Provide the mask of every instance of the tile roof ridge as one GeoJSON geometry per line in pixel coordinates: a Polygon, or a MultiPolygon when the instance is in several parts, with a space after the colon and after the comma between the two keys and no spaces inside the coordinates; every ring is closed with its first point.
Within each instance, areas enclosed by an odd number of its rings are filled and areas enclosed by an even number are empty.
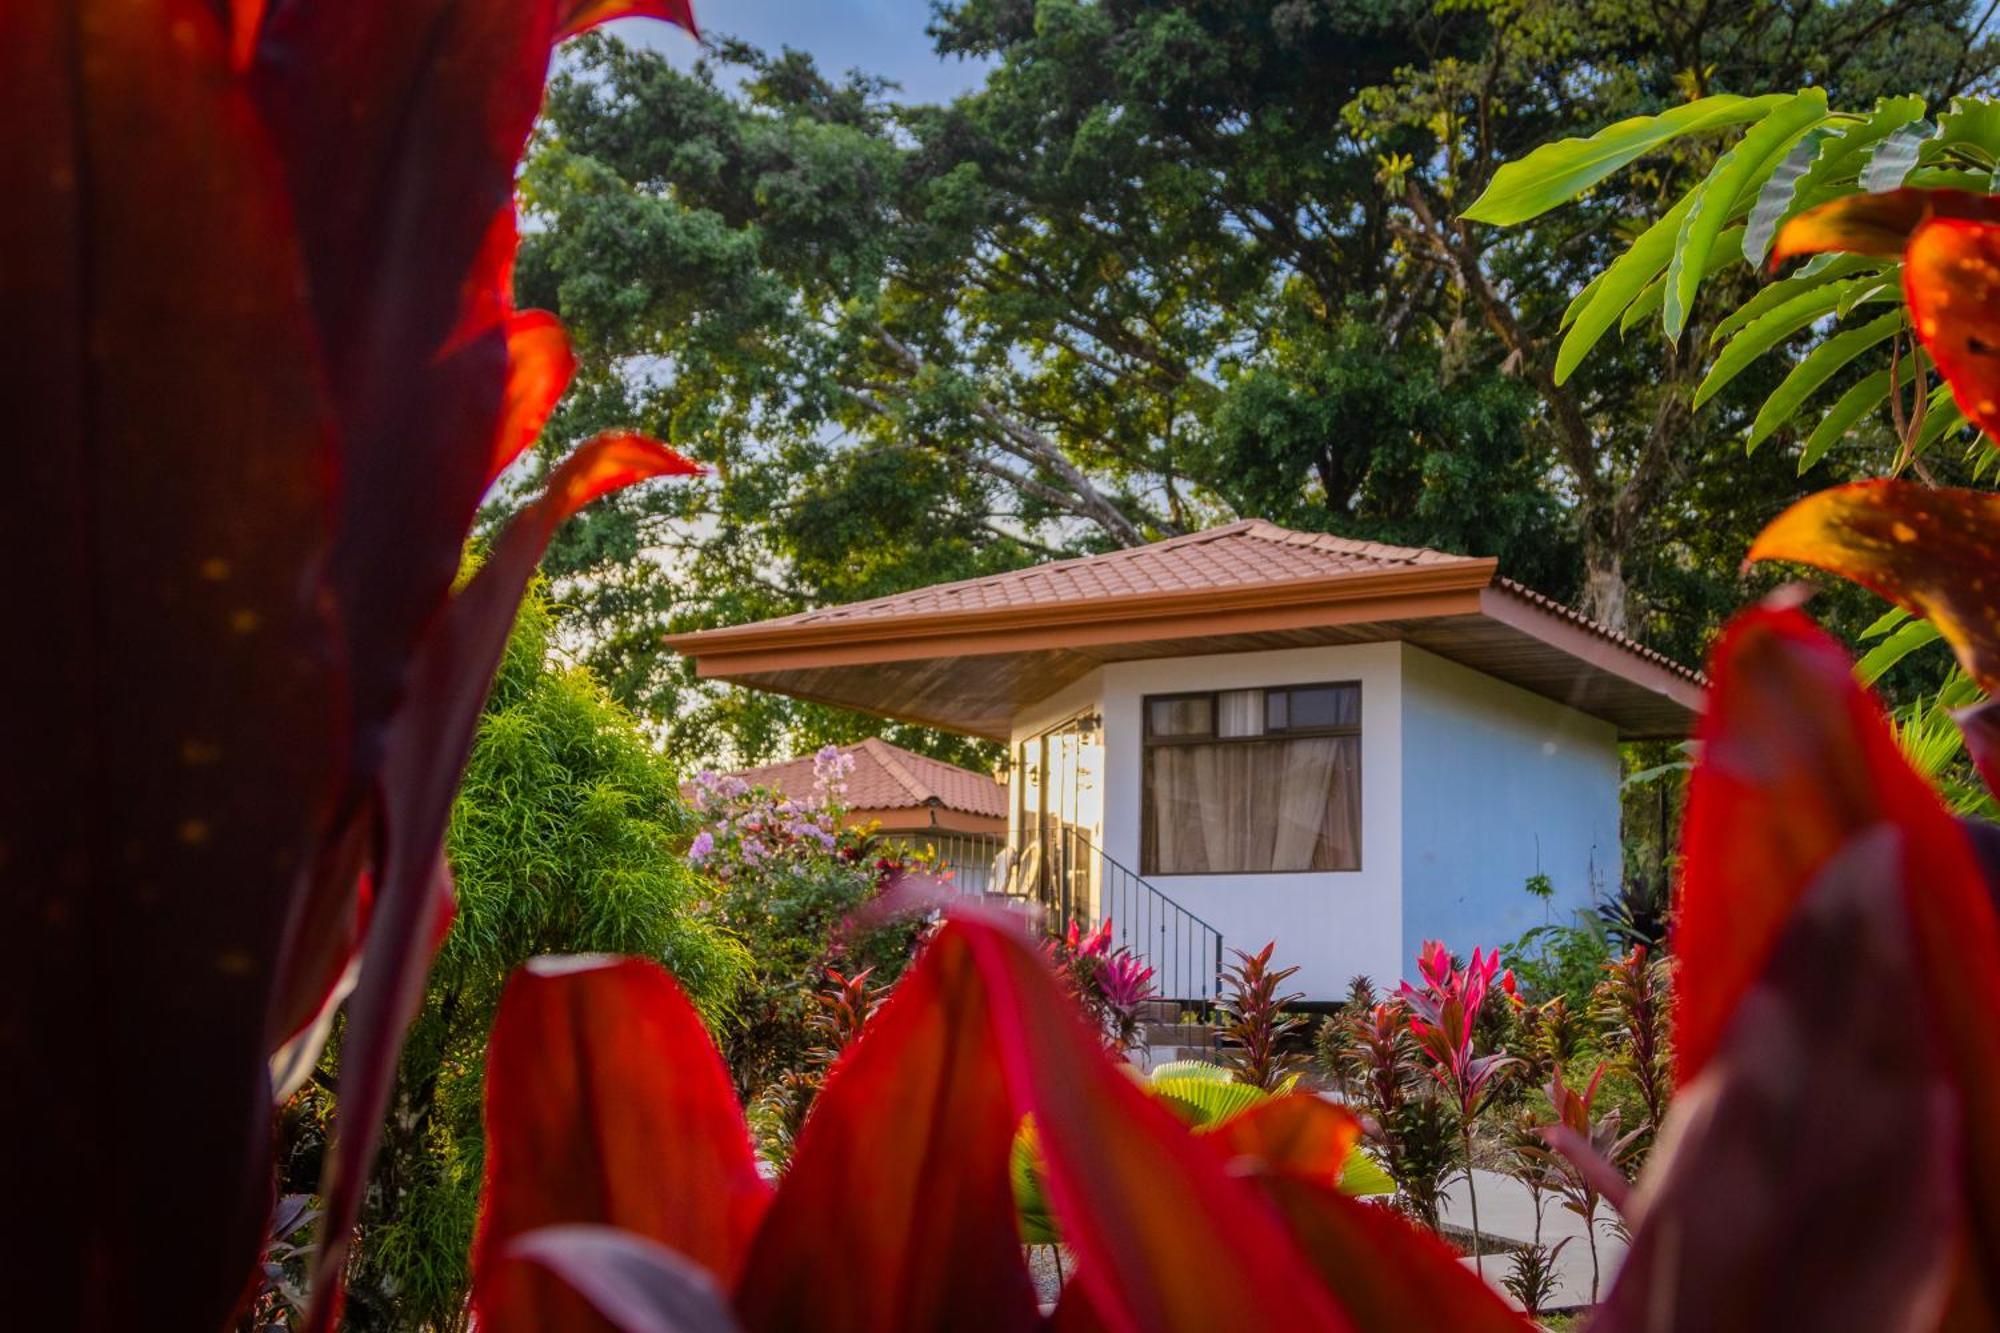
{"type": "Polygon", "coordinates": [[[1289,529],[1264,519],[1250,519],[1243,525],[1258,539],[1296,546],[1304,546],[1387,561],[1399,561],[1412,564],[1424,564],[1477,559],[1472,557],[1425,547],[1409,547],[1376,541],[1345,537],[1338,534],[1289,529]]]}
{"type": "Polygon", "coordinates": [[[872,735],[860,742],[858,748],[864,748],[886,772],[920,804],[942,799],[901,762],[899,748],[872,735]]]}
{"type": "Polygon", "coordinates": [[[1645,644],[1632,636],[1612,629],[1562,601],[1542,593],[1514,579],[1500,576],[1495,578],[1494,585],[1503,591],[1564,618],[1636,655],[1697,683],[1707,685],[1707,678],[1704,672],[1645,644]]]}

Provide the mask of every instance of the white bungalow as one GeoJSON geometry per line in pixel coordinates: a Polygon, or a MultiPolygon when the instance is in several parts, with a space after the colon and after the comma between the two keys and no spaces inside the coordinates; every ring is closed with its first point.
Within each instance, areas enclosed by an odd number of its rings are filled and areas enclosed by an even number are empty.
{"type": "Polygon", "coordinates": [[[1115,933],[1156,964],[1164,994],[1185,1000],[1210,996],[1223,946],[1254,949],[1271,939],[1310,999],[1336,999],[1353,973],[1399,978],[1423,939],[1441,938],[1457,951],[1503,942],[1618,885],[1621,740],[1686,736],[1700,700],[1701,676],[1500,576],[1495,561],[1296,532],[1252,520],[1136,548],[667,640],[706,676],[1005,742],[1012,763],[1009,884],[1066,917],[1113,920],[1115,933]],[[1554,883],[1549,909],[1524,890],[1536,873],[1554,883]]]}

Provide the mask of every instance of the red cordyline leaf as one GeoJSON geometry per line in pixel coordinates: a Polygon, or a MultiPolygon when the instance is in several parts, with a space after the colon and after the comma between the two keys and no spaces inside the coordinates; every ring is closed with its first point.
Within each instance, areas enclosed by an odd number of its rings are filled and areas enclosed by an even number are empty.
{"type": "Polygon", "coordinates": [[[227,76],[229,35],[206,0],[15,0],[0,6],[0,296],[14,473],[0,507],[0,551],[15,574],[9,608],[26,639],[7,658],[0,800],[0,917],[15,955],[0,981],[0,1047],[7,1071],[0,1130],[10,1148],[0,1203],[8,1322],[22,1328],[214,1330],[243,1291],[271,1203],[265,1002],[287,902],[325,811],[338,740],[341,687],[327,624],[302,589],[327,536],[332,435],[282,178],[241,88],[227,76]]]}
{"type": "Polygon", "coordinates": [[[1906,840],[1892,825],[1878,825],[1845,844],[1820,873],[1783,928],[1776,950],[1741,1004],[1703,1075],[1681,1088],[1627,1219],[1636,1232],[1622,1272],[1593,1329],[1698,1329],[1722,1333],[1792,1327],[1826,1330],[1934,1329],[1951,1284],[1962,1208],[1959,1147],[1963,1127],[1932,1024],[1891,999],[1920,987],[1904,903],[1906,840]],[[1896,1162],[1894,1190],[1858,1162],[1896,1162]]]}
{"type": "MultiPolygon", "coordinates": [[[[1843,929],[1840,914],[1893,912],[1907,923],[1910,963],[1905,984],[1866,991],[1912,996],[1915,1022],[1933,1030],[1957,1125],[2000,1123],[2000,1106],[2000,924],[1965,837],[1929,787],[1905,764],[1877,702],[1854,681],[1847,657],[1837,644],[1796,610],[1758,609],[1733,621],[1716,647],[1709,704],[1700,728],[1701,757],[1690,786],[1675,951],[1679,961],[1676,1045],[1684,1085],[1721,1061],[1707,1095],[1679,1098],[1676,1115],[1692,1123],[1708,1098],[1770,1106],[1768,1091],[1732,1089],[1799,1062],[1834,1058],[1819,1046],[1837,1037],[1766,1024],[1762,1030],[1793,1034],[1793,1045],[1773,1057],[1768,1036],[1755,1043],[1756,1056],[1719,1057],[1761,1010],[1782,1004],[1832,1019],[1831,990],[1850,983],[1833,972],[1839,950],[1800,944],[1819,967],[1773,972],[1781,940],[1793,932],[1807,888],[1858,835],[1886,826],[1898,836],[1897,876],[1871,879],[1866,891],[1893,900],[1891,908],[1842,898],[1821,931],[1843,929]],[[1771,989],[1775,998],[1758,1000],[1759,986],[1771,989]]],[[[1947,1145],[1958,1165],[1968,1249],[1959,1298],[1970,1275],[2000,1271],[2000,1152],[1986,1133],[1971,1133],[1947,1145]]],[[[1894,1106],[1925,1102],[1922,1078],[1903,1067],[1888,1074],[1894,1106]]],[[[1874,1030],[1858,1018],[1844,1021],[1858,1042],[1874,1030]]],[[[1688,1226],[1677,1210],[1662,1210],[1660,1226],[1688,1226]]],[[[1848,1131],[1824,1127],[1826,1153],[1848,1131]]],[[[1815,1110],[1840,1117],[1845,1099],[1838,1099],[1815,1110]]],[[[1761,1187],[1782,1193],[1784,1180],[1771,1177],[1761,1187]]]]}
{"type": "Polygon", "coordinates": [[[473,1258],[480,1326],[490,1332],[596,1327],[577,1294],[550,1273],[504,1252],[515,1240],[550,1225],[583,1221],[613,1226],[663,1244],[703,1266],[726,1287],[740,1268],[770,1192],[759,1177],[726,1071],[692,1006],[657,966],[637,959],[538,959],[516,973],[505,992],[491,1034],[486,1082],[486,1182],[473,1258]]]}
{"type": "Polygon", "coordinates": [[[50,756],[33,784],[10,780],[0,862],[14,935],[31,958],[0,989],[0,1031],[26,1094],[9,1099],[0,1127],[38,1152],[9,1182],[20,1271],[37,1274],[36,1296],[9,1301],[17,1319],[47,1327],[218,1326],[245,1285],[269,1210],[269,1055],[293,1078],[309,1065],[329,996],[357,981],[327,1219],[338,1235],[357,1195],[398,1036],[449,903],[436,851],[473,710],[514,607],[503,578],[524,578],[551,518],[640,464],[628,440],[598,445],[467,595],[446,603],[474,506],[491,470],[547,412],[562,374],[546,328],[511,312],[511,180],[559,21],[554,0],[486,4],[231,0],[28,0],[0,7],[0,234],[23,260],[0,276],[8,309],[36,312],[1,332],[23,435],[37,440],[3,527],[43,647],[10,661],[17,696],[47,705],[9,714],[8,752],[50,756]],[[97,1086],[105,1066],[162,1095],[134,1101],[97,1086]],[[377,953],[358,974],[349,961],[364,929],[377,953]],[[416,685],[438,697],[407,707],[416,685]]]}
{"type": "MultiPolygon", "coordinates": [[[[1427,1245],[1400,1223],[1329,1188],[1355,1130],[1345,1113],[1308,1098],[1256,1113],[1234,1136],[1203,1143],[1135,1085],[1083,1025],[1037,951],[1007,925],[962,918],[943,927],[822,1092],[736,1288],[736,1309],[746,1328],[892,1329],[1036,1326],[1006,1175],[1007,1152],[1021,1114],[1034,1113],[1052,1201],[1078,1264],[1058,1326],[1121,1329],[1203,1329],[1266,1321],[1299,1327],[1523,1329],[1521,1321],[1434,1241],[1427,1245]],[[1285,1221],[1295,1213],[1313,1227],[1312,1244],[1303,1250],[1285,1221]]],[[[599,1143],[598,1175],[667,1174],[666,1194],[700,1187],[684,1148],[660,1162],[599,1143]]],[[[708,1149],[706,1138],[658,1098],[631,1101],[656,1120],[650,1135],[708,1149]]],[[[481,1321],[504,1318],[483,1261],[474,1273],[481,1321]]],[[[620,1050],[628,1039],[615,1029],[571,1036],[591,1050],[620,1050]]],[[[482,1253],[490,1257],[505,1238],[490,1202],[482,1253]]],[[[551,979],[577,989],[605,985],[601,969],[551,979]]],[[[581,1108],[552,1098],[529,1114],[558,1118],[581,1108]]],[[[647,1052],[662,1068],[677,1069],[692,1052],[647,1052]]],[[[745,1152],[740,1124],[730,1126],[721,1153],[745,1152]]],[[[542,1087],[502,1090],[493,1097],[541,1097],[542,1087]]],[[[494,1058],[519,1032],[496,1028],[494,1058]]],[[[490,1172],[489,1192],[509,1188],[490,1172]]],[[[543,1329],[601,1326],[541,1323],[543,1329]]]]}

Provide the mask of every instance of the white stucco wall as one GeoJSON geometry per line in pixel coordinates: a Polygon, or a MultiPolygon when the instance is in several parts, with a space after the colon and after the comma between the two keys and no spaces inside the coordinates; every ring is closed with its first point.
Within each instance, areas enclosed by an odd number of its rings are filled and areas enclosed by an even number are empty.
{"type": "Polygon", "coordinates": [[[1101,819],[1091,835],[1112,860],[1140,870],[1143,700],[1147,695],[1340,681],[1359,681],[1362,701],[1362,865],[1358,871],[1247,875],[1152,875],[1147,878],[1165,894],[1221,931],[1226,947],[1254,950],[1275,939],[1280,963],[1300,965],[1292,984],[1314,1000],[1338,1000],[1355,973],[1367,973],[1383,988],[1414,971],[1414,955],[1424,939],[1441,938],[1456,951],[1509,942],[1546,915],[1522,887],[1538,865],[1557,885],[1548,916],[1558,921],[1591,901],[1593,883],[1614,885],[1618,875],[1619,755],[1613,726],[1402,643],[1375,643],[1110,664],[1029,707],[1015,718],[1012,744],[1093,708],[1102,714],[1101,819]]]}
{"type": "Polygon", "coordinates": [[[1593,887],[1613,889],[1619,877],[1620,760],[1614,726],[1409,645],[1402,645],[1402,943],[1405,972],[1423,941],[1439,937],[1458,953],[1505,943],[1546,920],[1563,921],[1592,902],[1593,887]],[[1523,888],[1538,868],[1553,879],[1556,893],[1547,910],[1523,888]]]}
{"type": "Polygon", "coordinates": [[[1355,680],[1361,684],[1362,865],[1358,871],[1241,875],[1152,875],[1149,882],[1223,933],[1225,947],[1253,951],[1276,939],[1275,960],[1301,969],[1290,983],[1313,999],[1337,999],[1355,971],[1392,975],[1402,936],[1400,919],[1403,842],[1400,835],[1400,645],[1381,643],[1117,663],[1103,668],[1106,792],[1102,846],[1113,859],[1139,870],[1142,775],[1143,697],[1154,694],[1355,680]]]}

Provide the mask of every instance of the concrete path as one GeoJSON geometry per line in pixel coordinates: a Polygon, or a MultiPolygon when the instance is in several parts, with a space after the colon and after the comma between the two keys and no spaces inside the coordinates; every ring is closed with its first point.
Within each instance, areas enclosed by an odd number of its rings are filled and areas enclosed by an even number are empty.
{"type": "MultiPolygon", "coordinates": [[[[1583,1219],[1563,1206],[1559,1195],[1543,1194],[1542,1242],[1552,1247],[1570,1237],[1557,1257],[1557,1293],[1550,1306],[1555,1309],[1588,1304],[1591,1291],[1591,1261],[1583,1219]]],[[[1528,1242],[1535,1236],[1532,1194],[1515,1179],[1495,1172],[1479,1170],[1476,1179],[1482,1232],[1511,1241],[1528,1242]]],[[[1613,1215],[1608,1206],[1600,1205],[1597,1228],[1597,1251],[1601,1274],[1600,1295],[1608,1291],[1625,1249],[1624,1242],[1612,1234],[1608,1224],[1613,1215]]],[[[1444,1222],[1455,1229],[1471,1229],[1471,1211],[1462,1174],[1447,1188],[1444,1222]]],[[[1497,1288],[1512,1265],[1507,1254],[1488,1254],[1483,1265],[1486,1279],[1497,1288]]]]}

